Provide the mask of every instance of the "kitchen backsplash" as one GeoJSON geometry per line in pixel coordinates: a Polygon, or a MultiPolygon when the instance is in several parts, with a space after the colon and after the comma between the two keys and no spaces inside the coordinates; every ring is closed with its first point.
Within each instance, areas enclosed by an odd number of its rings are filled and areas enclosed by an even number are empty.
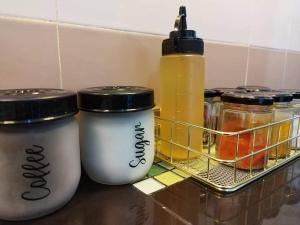
{"type": "MultiPolygon", "coordinates": [[[[158,95],[159,81],[159,61],[161,54],[161,42],[166,36],[109,29],[32,19],[1,16],[0,21],[1,34],[0,39],[0,88],[41,87],[58,87],[74,90],[85,87],[103,85],[139,85],[153,87],[158,95]]],[[[295,51],[256,47],[248,44],[231,44],[227,42],[218,42],[205,40],[206,70],[205,84],[207,88],[214,87],[228,87],[243,84],[254,84],[270,86],[274,88],[299,88],[300,80],[300,52],[295,51]]],[[[160,97],[156,96],[158,104],[160,97]]]]}

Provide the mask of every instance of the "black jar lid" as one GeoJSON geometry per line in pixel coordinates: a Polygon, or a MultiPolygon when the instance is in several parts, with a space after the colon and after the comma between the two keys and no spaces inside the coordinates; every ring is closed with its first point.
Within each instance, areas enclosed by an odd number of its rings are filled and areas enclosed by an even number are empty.
{"type": "Polygon", "coordinates": [[[263,86],[253,85],[241,85],[243,86],[238,86],[237,89],[242,89],[248,91],[246,92],[251,92],[266,91],[271,91],[271,88],[263,86]]]}
{"type": "Polygon", "coordinates": [[[300,99],[300,89],[279,89],[278,91],[282,92],[286,92],[292,94],[294,99],[300,99]]]}
{"type": "Polygon", "coordinates": [[[103,87],[95,87],[83,89],[78,92],[78,101],[79,109],[84,111],[95,112],[119,112],[117,113],[124,112],[138,111],[150,109],[154,107],[154,93],[153,89],[143,87],[133,86],[105,86],[103,87]]]}
{"type": "Polygon", "coordinates": [[[76,93],[60,89],[36,88],[30,89],[14,89],[0,90],[0,124],[18,124],[39,122],[57,119],[73,115],[78,112],[77,103],[76,93]]]}
{"type": "Polygon", "coordinates": [[[209,89],[205,89],[204,92],[204,97],[207,98],[211,98],[219,96],[219,94],[214,90],[209,89]]]}
{"type": "Polygon", "coordinates": [[[262,105],[260,106],[269,105],[273,105],[274,100],[273,99],[272,97],[261,94],[263,95],[259,95],[259,94],[254,95],[251,93],[226,93],[221,96],[221,100],[224,102],[234,103],[238,104],[255,105],[262,105]]]}
{"type": "Polygon", "coordinates": [[[232,88],[226,87],[219,87],[221,88],[216,88],[210,89],[215,91],[219,94],[217,95],[220,96],[225,93],[237,93],[235,92],[242,93],[246,93],[246,91],[241,89],[232,88]]]}
{"type": "Polygon", "coordinates": [[[273,91],[271,92],[257,92],[257,94],[262,95],[269,96],[273,98],[275,100],[273,101],[277,103],[280,102],[278,103],[291,102],[293,99],[293,94],[286,92],[273,91]]]}

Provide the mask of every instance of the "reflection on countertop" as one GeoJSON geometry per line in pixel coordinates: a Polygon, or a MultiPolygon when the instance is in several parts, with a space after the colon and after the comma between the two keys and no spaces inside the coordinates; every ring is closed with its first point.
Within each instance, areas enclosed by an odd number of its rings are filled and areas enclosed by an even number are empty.
{"type": "Polygon", "coordinates": [[[284,224],[295,225],[300,223],[300,159],[297,159],[286,166],[264,177],[237,192],[229,194],[222,194],[215,192],[191,179],[187,179],[182,182],[176,184],[150,195],[146,195],[141,192],[131,185],[117,186],[108,186],[97,184],[88,179],[86,175],[83,175],[78,191],[70,203],[60,210],[53,214],[39,219],[22,222],[12,222],[0,221],[0,225],[101,225],[185,225],[189,224],[202,225],[208,224],[237,225],[279,225],[284,224]]]}
{"type": "Polygon", "coordinates": [[[196,182],[191,179],[189,179],[161,191],[153,194],[154,199],[184,219],[192,224],[197,224],[248,225],[276,225],[283,224],[296,225],[300,224],[300,158],[290,163],[286,166],[273,172],[273,173],[262,178],[237,192],[229,194],[222,194],[215,192],[196,182]]]}
{"type": "Polygon", "coordinates": [[[150,196],[144,194],[131,185],[115,186],[109,186],[98,184],[92,181],[84,174],[83,175],[78,190],[74,197],[66,206],[51,215],[38,219],[21,222],[14,222],[0,221],[0,225],[116,225],[157,225],[161,224],[168,225],[184,225],[185,223],[181,221],[182,219],[173,215],[161,206],[153,201],[150,196]]]}

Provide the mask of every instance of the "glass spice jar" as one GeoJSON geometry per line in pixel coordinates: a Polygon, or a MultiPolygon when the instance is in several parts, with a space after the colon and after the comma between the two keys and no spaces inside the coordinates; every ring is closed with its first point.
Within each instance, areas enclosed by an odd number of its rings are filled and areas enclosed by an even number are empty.
{"type": "MultiPolygon", "coordinates": [[[[294,115],[295,117],[299,117],[300,115],[300,90],[292,89],[283,89],[279,91],[283,91],[291,93],[293,96],[293,100],[291,103],[292,106],[294,110],[294,115]]],[[[300,122],[299,118],[295,118],[293,121],[292,128],[291,137],[295,137],[300,134],[300,122]]],[[[300,149],[300,137],[297,137],[291,141],[291,149],[300,149]]]]}
{"type": "MultiPolygon", "coordinates": [[[[246,91],[237,89],[235,88],[228,88],[224,87],[226,88],[214,88],[210,90],[216,92],[216,96],[212,99],[212,104],[211,117],[211,123],[210,128],[216,130],[218,129],[219,119],[221,109],[223,102],[222,104],[221,96],[225,93],[247,93],[246,91]]],[[[215,140],[216,140],[216,134],[212,135],[215,140]]]]}
{"type": "MultiPolygon", "coordinates": [[[[293,109],[291,104],[290,104],[293,99],[293,95],[289,93],[285,92],[262,92],[258,93],[263,95],[272,97],[274,99],[273,112],[273,122],[278,122],[287,119],[292,118],[294,114],[293,109]]],[[[290,137],[292,124],[292,120],[289,120],[276,125],[272,126],[271,135],[270,145],[274,145],[278,143],[286,140],[290,137]]],[[[269,159],[283,158],[289,155],[290,151],[289,142],[285,142],[269,150],[269,159]]]]}
{"type": "MultiPolygon", "coordinates": [[[[270,123],[272,120],[272,112],[273,98],[266,96],[255,96],[249,93],[227,93],[222,95],[223,105],[221,110],[219,128],[220,131],[229,132],[236,132],[252,128],[270,123]]],[[[242,160],[237,161],[236,166],[238,168],[247,170],[251,168],[251,153],[266,148],[268,140],[268,128],[263,128],[261,129],[247,132],[239,135],[239,141],[237,135],[230,136],[224,135],[218,137],[217,144],[217,151],[216,153],[218,158],[224,160],[233,160],[249,155],[249,157],[242,160]],[[237,146],[238,147],[237,154],[236,151],[237,146]]],[[[266,158],[266,152],[254,154],[252,162],[252,169],[263,169],[266,158]]]]}
{"type": "MultiPolygon", "coordinates": [[[[216,116],[214,106],[214,98],[218,97],[218,93],[217,92],[213,90],[205,89],[204,94],[204,127],[207,128],[212,129],[216,129],[216,116]]],[[[215,135],[212,134],[210,135],[209,132],[204,131],[203,134],[203,146],[206,147],[210,144],[211,145],[213,145],[215,142],[215,135]]]]}

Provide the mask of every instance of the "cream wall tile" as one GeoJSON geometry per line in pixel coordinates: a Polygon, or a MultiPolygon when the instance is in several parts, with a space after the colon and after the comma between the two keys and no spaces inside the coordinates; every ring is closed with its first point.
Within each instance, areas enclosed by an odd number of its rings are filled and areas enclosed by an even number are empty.
{"type": "Polygon", "coordinates": [[[116,28],[120,29],[121,25],[120,14],[121,0],[112,0],[107,2],[96,0],[88,0],[84,1],[80,0],[58,0],[58,20],[60,21],[73,23],[78,24],[84,24],[97,26],[111,28],[116,28]]]}
{"type": "Polygon", "coordinates": [[[248,73],[247,78],[247,85],[260,85],[267,86],[273,88],[283,88],[283,75],[284,71],[285,55],[284,51],[277,51],[268,49],[254,48],[250,48],[249,61],[248,73]]]}
{"type": "Polygon", "coordinates": [[[1,80],[0,85],[0,89],[11,88],[40,87],[60,87],[59,74],[57,45],[56,26],[50,23],[34,22],[23,20],[0,19],[1,34],[0,37],[0,76],[1,80]]]}
{"type": "Polygon", "coordinates": [[[1,0],[0,3],[0,15],[24,16],[26,17],[35,18],[40,18],[50,20],[55,20],[56,18],[56,0],[1,0]]]}
{"type": "Polygon", "coordinates": [[[156,92],[156,98],[158,104],[159,72],[159,63],[162,37],[159,36],[145,35],[134,33],[122,32],[103,29],[91,29],[75,26],[70,26],[62,25],[60,28],[61,58],[62,62],[62,71],[64,88],[76,90],[87,87],[109,85],[135,85],[146,86],[154,88],[156,92]]]}
{"type": "Polygon", "coordinates": [[[200,36],[206,39],[230,42],[244,43],[248,43],[250,35],[250,26],[253,19],[251,16],[251,2],[254,0],[200,0],[196,1],[192,0],[186,0],[182,1],[188,6],[189,19],[190,27],[195,28],[200,36]]]}
{"type": "Polygon", "coordinates": [[[273,48],[285,49],[288,47],[290,27],[292,19],[292,13],[294,4],[294,0],[257,0],[253,2],[253,13],[251,17],[252,23],[250,44],[252,45],[273,48]]]}
{"type": "Polygon", "coordinates": [[[300,51],[300,22],[298,23],[293,23],[292,26],[291,31],[291,35],[288,49],[294,51],[300,51]]]}
{"type": "Polygon", "coordinates": [[[231,42],[248,43],[250,32],[250,24],[252,20],[250,12],[251,0],[228,0],[225,2],[222,0],[202,0],[198,1],[186,0],[167,0],[163,1],[155,0],[150,1],[144,0],[133,0],[129,2],[125,2],[120,0],[114,0],[110,1],[106,4],[100,1],[92,0],[85,1],[75,0],[62,0],[58,2],[58,17],[59,21],[91,25],[109,28],[160,34],[167,35],[174,27],[175,18],[178,14],[179,5],[184,5],[187,7],[188,19],[188,27],[197,31],[199,36],[207,39],[231,42]]]}
{"type": "Polygon", "coordinates": [[[239,46],[228,45],[213,43],[206,42],[205,45],[206,69],[205,80],[205,88],[222,87],[234,87],[239,85],[243,85],[245,81],[245,76],[246,70],[248,49],[247,47],[239,46]]]}
{"type": "MultiPolygon", "coordinates": [[[[168,35],[174,28],[175,19],[178,14],[180,4],[180,0],[171,1],[167,0],[162,1],[160,0],[150,0],[152,1],[144,0],[131,0],[130,3],[123,1],[120,12],[121,16],[121,28],[126,30],[137,31],[152,33],[168,35]]],[[[187,6],[187,12],[190,16],[191,7],[187,6]]],[[[188,17],[190,21],[193,17],[188,17]]]]}
{"type": "Polygon", "coordinates": [[[300,1],[298,0],[294,0],[293,18],[291,28],[289,48],[287,49],[295,51],[300,51],[300,1]]]}
{"type": "Polygon", "coordinates": [[[300,52],[296,53],[288,53],[287,58],[286,70],[284,82],[284,88],[291,88],[300,89],[300,52]]]}

